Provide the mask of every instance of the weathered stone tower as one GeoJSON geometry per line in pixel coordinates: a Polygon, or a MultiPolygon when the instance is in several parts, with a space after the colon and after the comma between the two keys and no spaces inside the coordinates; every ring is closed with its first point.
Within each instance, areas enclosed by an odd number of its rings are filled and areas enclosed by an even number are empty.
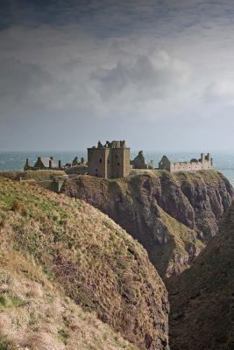
{"type": "Polygon", "coordinates": [[[108,142],[108,140],[104,146],[99,141],[97,147],[88,148],[88,174],[94,176],[106,178],[114,178],[125,177],[129,175],[130,169],[130,148],[127,148],[125,141],[116,141],[108,142]]]}

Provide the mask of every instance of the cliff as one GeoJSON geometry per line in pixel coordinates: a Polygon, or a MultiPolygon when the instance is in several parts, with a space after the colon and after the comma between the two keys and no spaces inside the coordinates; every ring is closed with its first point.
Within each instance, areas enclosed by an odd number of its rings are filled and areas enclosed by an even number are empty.
{"type": "Polygon", "coordinates": [[[168,285],[171,296],[171,311],[170,322],[171,336],[170,341],[172,350],[195,350],[199,349],[220,350],[229,350],[233,349],[234,341],[234,266],[233,262],[234,252],[234,205],[233,203],[221,225],[220,231],[213,239],[197,259],[191,268],[178,277],[169,281],[168,285]]]}
{"type": "MultiPolygon", "coordinates": [[[[101,321],[108,324],[124,338],[141,349],[164,350],[168,349],[168,306],[167,293],[164,285],[148,258],[146,251],[121,228],[105,215],[85,202],[50,192],[34,184],[21,183],[6,179],[0,177],[0,209],[1,251],[18,253],[30,261],[32,266],[39,266],[50,282],[59,285],[62,293],[81,306],[83,310],[96,313],[101,321]]],[[[65,329],[68,335],[62,331],[61,337],[69,343],[70,331],[65,329]]],[[[24,269],[27,277],[33,279],[31,272],[24,269]]],[[[107,342],[105,346],[98,348],[113,349],[107,342]]],[[[54,347],[39,347],[39,349],[58,349],[54,347]]],[[[11,260],[11,254],[6,253],[7,259],[11,260]]],[[[2,268],[6,268],[8,262],[4,262],[2,268]]],[[[49,296],[44,302],[49,303],[49,296]]],[[[98,350],[97,346],[90,347],[98,350]]],[[[34,321],[29,319],[30,324],[34,321]]]]}
{"type": "Polygon", "coordinates": [[[192,261],[200,252],[213,235],[217,233],[218,223],[224,212],[230,205],[233,194],[232,186],[221,173],[212,170],[190,173],[183,173],[171,174],[165,171],[148,171],[133,175],[123,179],[109,180],[94,177],[82,176],[67,180],[61,190],[69,196],[83,199],[107,214],[135,238],[141,242],[148,252],[151,261],[156,267],[162,277],[168,277],[179,273],[191,265],[192,261]]]}

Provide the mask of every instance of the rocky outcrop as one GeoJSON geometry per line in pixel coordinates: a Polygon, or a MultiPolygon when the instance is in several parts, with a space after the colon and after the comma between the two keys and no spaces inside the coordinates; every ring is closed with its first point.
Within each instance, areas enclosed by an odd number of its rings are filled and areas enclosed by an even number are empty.
{"type": "Polygon", "coordinates": [[[226,215],[219,232],[209,243],[207,247],[196,260],[193,266],[178,277],[168,281],[168,286],[170,294],[171,307],[170,324],[171,334],[170,341],[172,350],[195,350],[199,349],[210,350],[230,350],[234,348],[234,266],[233,262],[234,252],[234,203],[226,215]]]}
{"type": "Polygon", "coordinates": [[[107,214],[135,238],[140,241],[147,250],[151,260],[163,278],[179,273],[189,266],[193,260],[200,252],[206,243],[218,231],[218,223],[224,212],[230,205],[233,194],[232,186],[223,175],[215,171],[205,171],[190,173],[178,173],[173,175],[165,171],[145,171],[145,173],[133,175],[123,179],[109,180],[87,176],[83,176],[67,180],[61,190],[69,196],[83,199],[107,214]]]}
{"type": "MultiPolygon", "coordinates": [[[[35,184],[19,183],[0,177],[0,222],[1,244],[3,251],[9,249],[16,251],[31,261],[31,264],[40,266],[50,281],[60,286],[61,292],[70,298],[84,310],[94,312],[102,322],[106,323],[128,341],[143,350],[168,350],[168,301],[166,289],[161,279],[150,262],[147,253],[140,244],[109,218],[98,210],[83,201],[73,199],[47,191],[35,184]]],[[[105,349],[113,349],[107,343],[105,349]]],[[[90,345],[90,348],[99,348],[90,345]]]]}

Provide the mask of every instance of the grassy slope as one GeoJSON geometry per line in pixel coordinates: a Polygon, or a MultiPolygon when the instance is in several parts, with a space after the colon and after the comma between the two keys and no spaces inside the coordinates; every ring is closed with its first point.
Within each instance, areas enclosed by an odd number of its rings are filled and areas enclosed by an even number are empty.
{"type": "Polygon", "coordinates": [[[39,184],[43,187],[47,189],[56,191],[57,186],[53,183],[54,178],[55,179],[61,178],[66,178],[67,174],[62,170],[30,170],[26,171],[16,171],[0,172],[0,176],[14,180],[18,180],[29,182],[35,182],[39,184]]]}
{"type": "Polygon", "coordinates": [[[84,202],[71,199],[51,193],[35,185],[15,182],[1,178],[0,183],[0,223],[2,244],[24,254],[29,255],[35,259],[36,263],[41,264],[48,278],[61,284],[66,294],[88,311],[96,311],[99,318],[112,326],[116,331],[120,331],[125,338],[144,348],[150,344],[163,350],[167,343],[167,297],[164,286],[148,259],[146,252],[123,230],[106,216],[84,202]]]}
{"type": "Polygon", "coordinates": [[[67,174],[62,170],[38,170],[36,171],[30,170],[26,171],[14,171],[0,172],[0,176],[12,179],[13,180],[19,180],[20,178],[24,180],[30,180],[41,181],[50,180],[54,177],[64,176],[67,174]]]}
{"type": "Polygon", "coordinates": [[[18,252],[0,246],[0,350],[20,349],[55,350],[61,350],[65,349],[70,350],[103,350],[107,349],[118,350],[132,350],[137,349],[122,339],[120,335],[114,333],[109,326],[105,325],[96,318],[95,314],[86,313],[78,306],[63,294],[56,285],[49,282],[47,278],[40,268],[31,259],[27,259],[18,252]]]}

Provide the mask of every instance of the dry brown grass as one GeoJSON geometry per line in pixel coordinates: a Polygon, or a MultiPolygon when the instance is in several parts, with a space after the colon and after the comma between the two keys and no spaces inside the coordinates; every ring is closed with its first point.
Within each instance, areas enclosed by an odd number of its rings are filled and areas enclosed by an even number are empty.
{"type": "MultiPolygon", "coordinates": [[[[167,325],[168,311],[167,296],[164,285],[152,266],[144,249],[122,229],[105,215],[84,202],[57,195],[41,188],[36,185],[15,182],[5,179],[0,179],[0,230],[2,247],[18,251],[32,261],[32,265],[41,265],[41,274],[45,273],[48,279],[59,284],[64,293],[85,309],[91,312],[95,311],[100,319],[109,324],[131,342],[136,344],[143,349],[149,346],[164,350],[167,344],[167,325]]],[[[67,338],[62,326],[59,334],[60,338],[67,338]]],[[[33,278],[33,271],[27,271],[29,278],[33,278]]],[[[39,277],[35,277],[35,282],[38,282],[39,277]]],[[[113,349],[107,346],[108,350],[113,349]]]]}
{"type": "Polygon", "coordinates": [[[56,286],[49,282],[39,267],[38,267],[19,253],[9,250],[1,250],[0,261],[0,349],[9,350],[7,349],[54,350],[88,350],[93,349],[108,350],[137,350],[134,346],[123,340],[120,335],[113,332],[109,326],[105,325],[96,318],[95,314],[86,313],[78,306],[63,294],[56,286]]]}

